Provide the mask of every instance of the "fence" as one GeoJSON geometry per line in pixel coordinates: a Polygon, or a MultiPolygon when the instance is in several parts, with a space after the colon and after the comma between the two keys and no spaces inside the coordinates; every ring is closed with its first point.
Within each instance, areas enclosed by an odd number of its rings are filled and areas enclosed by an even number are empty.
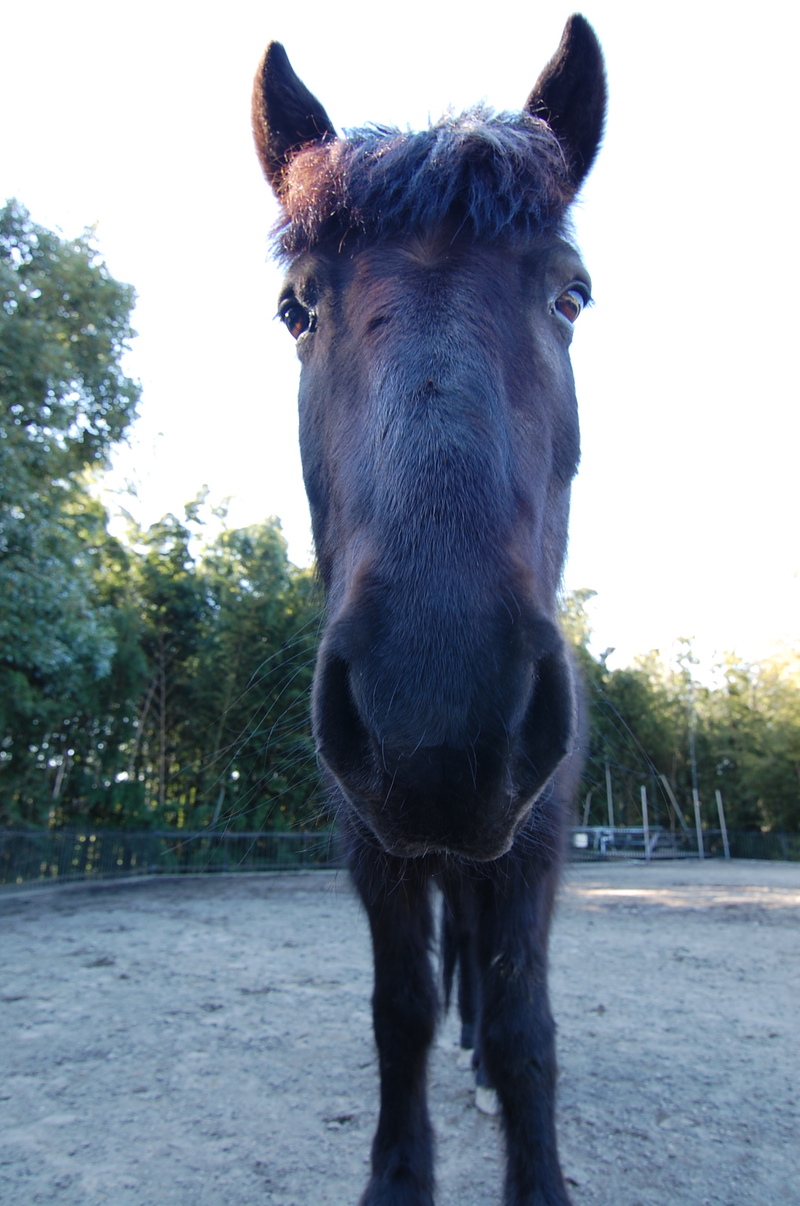
{"type": "Polygon", "coordinates": [[[125,875],[294,870],[336,866],[341,860],[331,831],[309,832],[262,832],[258,833],[96,830],[92,832],[0,830],[0,885],[125,875]]]}
{"type": "Polygon", "coordinates": [[[574,861],[601,861],[617,859],[661,859],[698,858],[697,840],[691,841],[694,836],[653,827],[646,830],[642,827],[620,827],[584,826],[573,830],[569,857],[574,861]]]}
{"type": "MultiPolygon", "coordinates": [[[[652,826],[648,829],[633,827],[594,827],[584,826],[573,829],[570,856],[573,861],[595,861],[627,859],[697,859],[699,855],[696,831],[680,832],[652,826]]],[[[800,861],[800,834],[727,831],[730,857],[746,859],[800,861]]],[[[702,833],[703,855],[707,858],[725,857],[724,838],[721,830],[704,829],[702,833]]]]}
{"type": "MultiPolygon", "coordinates": [[[[262,833],[161,831],[131,832],[107,829],[90,832],[0,830],[0,886],[107,877],[117,875],[271,871],[330,868],[344,865],[333,831],[267,832],[262,833]]],[[[698,858],[696,836],[661,829],[580,827],[573,830],[569,856],[576,861],[698,858]]],[[[727,833],[732,858],[800,860],[800,834],[732,832],[727,833]]],[[[722,857],[724,853],[721,831],[703,830],[704,857],[722,857]]]]}

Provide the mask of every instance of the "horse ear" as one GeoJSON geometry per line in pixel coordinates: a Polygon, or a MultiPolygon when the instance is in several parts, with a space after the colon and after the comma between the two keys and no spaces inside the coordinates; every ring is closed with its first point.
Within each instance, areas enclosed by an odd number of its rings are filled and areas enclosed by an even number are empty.
{"type": "Polygon", "coordinates": [[[584,17],[575,13],[567,22],[558,49],[541,74],[526,103],[525,109],[530,113],[545,120],[561,142],[569,163],[572,183],[577,192],[590,170],[601,142],[606,114],[607,92],[602,51],[594,31],[584,17]]]}
{"type": "Polygon", "coordinates": [[[273,41],[267,48],[255,76],[252,101],[252,123],[257,152],[264,174],[277,195],[280,191],[282,174],[292,154],[308,143],[336,137],[336,132],[322,105],[305,86],[293,70],[283,45],[273,41]]]}

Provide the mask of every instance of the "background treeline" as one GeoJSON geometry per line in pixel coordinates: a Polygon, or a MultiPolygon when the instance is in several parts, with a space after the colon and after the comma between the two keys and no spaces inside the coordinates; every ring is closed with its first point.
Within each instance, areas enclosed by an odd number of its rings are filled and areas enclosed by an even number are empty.
{"type": "MultiPolygon", "coordinates": [[[[80,617],[47,616],[47,639],[37,640],[37,571],[17,619],[21,639],[5,651],[0,672],[3,735],[0,756],[0,824],[201,828],[213,823],[250,830],[320,822],[316,767],[308,725],[308,700],[320,609],[312,574],[290,566],[277,520],[243,530],[225,531],[193,555],[191,525],[168,516],[125,546],[104,533],[101,520],[81,558],[48,558],[47,584],[66,598],[73,588],[81,591],[80,617]],[[61,647],[57,659],[49,652],[55,642],[61,647]]],[[[82,514],[93,514],[97,507],[85,498],[82,514]]]]}
{"type": "MultiPolygon", "coordinates": [[[[23,207],[13,202],[0,211],[0,824],[7,826],[221,827],[248,831],[328,824],[308,726],[308,697],[322,605],[311,572],[291,566],[277,520],[226,531],[222,513],[209,511],[202,493],[177,517],[169,515],[144,532],[131,523],[125,540],[109,534],[107,516],[89,486],[135,418],[139,387],[122,370],[135,294],[110,276],[88,233],[71,241],[35,225],[23,207]]],[[[692,818],[692,787],[698,789],[707,819],[714,820],[714,790],[721,789],[731,828],[800,831],[800,660],[794,652],[754,666],[729,658],[710,685],[699,684],[689,643],[667,667],[653,653],[626,670],[613,670],[591,652],[586,590],[566,598],[563,618],[585,679],[589,721],[588,756],[575,820],[596,825],[608,822],[606,784],[612,779],[616,824],[640,824],[640,786],[648,787],[652,823],[677,824],[660,776],[666,776],[683,815],[692,818]]]]}
{"type": "Polygon", "coordinates": [[[91,481],[134,420],[140,390],[122,369],[135,293],[110,276],[88,233],[69,242],[32,222],[25,208],[12,201],[0,211],[0,825],[205,825],[214,821],[251,829],[318,817],[316,769],[306,719],[319,610],[312,574],[290,566],[277,520],[201,542],[203,496],[188,505],[181,521],[169,515],[145,532],[132,527],[124,543],[109,534],[106,513],[89,489],[91,481]]]}
{"type": "Polygon", "coordinates": [[[611,781],[615,822],[619,825],[642,825],[641,786],[647,789],[650,824],[681,828],[669,795],[670,788],[684,819],[693,827],[693,789],[699,793],[704,821],[711,829],[717,826],[716,790],[722,794],[728,827],[739,830],[800,832],[800,650],[784,649],[769,660],[751,664],[729,654],[700,681],[695,678],[697,664],[689,640],[678,640],[669,664],[655,651],[637,658],[631,668],[609,670],[605,656],[594,657],[589,649],[591,634],[586,607],[594,592],[576,591],[565,599],[562,618],[583,675],[589,722],[586,760],[576,818],[578,823],[608,825],[607,771],[611,781]]]}

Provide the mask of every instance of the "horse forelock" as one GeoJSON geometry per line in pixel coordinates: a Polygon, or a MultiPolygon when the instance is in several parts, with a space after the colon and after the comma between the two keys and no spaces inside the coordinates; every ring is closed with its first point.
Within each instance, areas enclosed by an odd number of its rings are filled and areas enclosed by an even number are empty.
{"type": "Polygon", "coordinates": [[[489,243],[562,231],[573,195],[566,160],[559,141],[545,122],[528,114],[495,114],[482,106],[458,115],[448,115],[421,133],[377,126],[347,131],[346,137],[310,144],[293,155],[283,175],[280,197],[284,213],[275,230],[278,257],[287,259],[329,241],[352,248],[451,224],[459,234],[489,243]]]}

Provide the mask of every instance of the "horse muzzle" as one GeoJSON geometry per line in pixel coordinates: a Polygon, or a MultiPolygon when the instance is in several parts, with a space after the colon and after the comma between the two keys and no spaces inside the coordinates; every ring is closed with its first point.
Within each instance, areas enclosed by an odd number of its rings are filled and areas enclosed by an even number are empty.
{"type": "Polygon", "coordinates": [[[442,852],[477,861],[491,861],[506,853],[537,799],[572,746],[576,729],[572,667],[554,625],[549,625],[556,637],[525,673],[514,676],[517,697],[524,690],[524,699],[504,697],[504,714],[495,702],[482,714],[474,708],[461,734],[449,732],[446,739],[430,743],[424,730],[415,736],[405,725],[395,725],[369,702],[381,695],[376,686],[366,690],[357,667],[333,647],[336,642],[324,641],[318,662],[313,701],[314,732],[321,760],[350,806],[387,852],[404,858],[442,852]]]}

